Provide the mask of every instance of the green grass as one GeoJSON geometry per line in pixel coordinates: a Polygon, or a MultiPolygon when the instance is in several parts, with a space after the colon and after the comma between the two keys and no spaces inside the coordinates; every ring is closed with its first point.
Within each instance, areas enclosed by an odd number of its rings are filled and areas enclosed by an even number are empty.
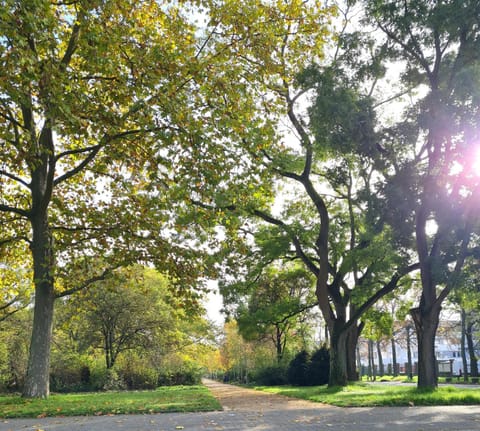
{"type": "Polygon", "coordinates": [[[343,388],[329,388],[325,386],[305,387],[278,386],[274,387],[257,387],[255,388],[264,391],[342,407],[398,406],[461,405],[480,404],[480,389],[459,389],[451,386],[441,387],[433,391],[419,390],[415,387],[407,386],[392,386],[387,384],[373,385],[366,383],[356,383],[343,388]]]}
{"type": "Polygon", "coordinates": [[[0,418],[32,418],[52,416],[97,415],[134,414],[169,412],[191,412],[221,410],[221,406],[205,386],[176,386],[174,387],[164,387],[151,391],[133,391],[50,395],[49,399],[24,399],[18,396],[0,395],[0,418]]]}

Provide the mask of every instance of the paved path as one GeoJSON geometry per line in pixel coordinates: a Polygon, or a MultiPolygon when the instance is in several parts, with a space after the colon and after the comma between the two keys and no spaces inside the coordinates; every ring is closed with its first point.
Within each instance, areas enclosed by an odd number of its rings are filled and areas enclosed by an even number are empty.
{"type": "Polygon", "coordinates": [[[345,409],[272,395],[206,380],[206,384],[223,405],[225,411],[219,412],[179,414],[175,413],[148,415],[121,415],[117,416],[32,419],[0,420],[0,431],[40,430],[47,431],[111,431],[115,430],[136,431],[173,431],[177,430],[192,431],[297,431],[305,430],[326,431],[374,431],[378,430],[399,431],[480,431],[480,406],[424,407],[394,408],[351,408],[345,409]]]}

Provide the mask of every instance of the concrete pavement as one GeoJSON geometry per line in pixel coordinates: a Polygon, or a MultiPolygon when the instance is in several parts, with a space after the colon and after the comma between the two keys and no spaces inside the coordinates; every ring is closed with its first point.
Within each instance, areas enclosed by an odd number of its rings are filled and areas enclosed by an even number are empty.
{"type": "Polygon", "coordinates": [[[150,415],[130,415],[85,417],[30,419],[0,420],[0,431],[40,430],[47,431],[109,431],[118,430],[141,431],[197,430],[208,431],[244,431],[298,431],[302,430],[331,431],[374,431],[378,430],[399,431],[480,431],[480,406],[468,406],[389,408],[385,407],[367,408],[340,408],[277,396],[210,381],[205,382],[224,407],[224,411],[204,413],[170,413],[150,415]]]}

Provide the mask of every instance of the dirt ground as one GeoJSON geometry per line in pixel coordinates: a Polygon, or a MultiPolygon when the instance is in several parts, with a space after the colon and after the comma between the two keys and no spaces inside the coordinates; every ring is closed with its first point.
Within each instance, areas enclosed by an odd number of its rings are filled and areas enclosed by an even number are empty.
{"type": "Polygon", "coordinates": [[[313,403],[308,401],[282,396],[275,395],[251,389],[237,387],[233,385],[227,385],[211,380],[204,379],[203,382],[209,389],[214,396],[218,399],[224,410],[247,411],[257,410],[261,411],[276,410],[299,410],[318,409],[326,406],[319,403],[313,403]]]}

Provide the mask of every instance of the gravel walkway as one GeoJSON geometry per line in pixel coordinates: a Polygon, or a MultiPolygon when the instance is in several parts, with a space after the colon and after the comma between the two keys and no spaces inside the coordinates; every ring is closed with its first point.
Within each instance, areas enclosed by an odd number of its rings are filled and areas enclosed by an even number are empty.
{"type": "Polygon", "coordinates": [[[88,417],[0,420],[0,431],[18,431],[22,430],[45,431],[110,431],[117,430],[140,431],[169,431],[181,430],[190,431],[299,431],[304,430],[327,431],[374,431],[378,430],[395,431],[480,431],[480,406],[424,407],[394,408],[352,408],[346,409],[273,395],[211,381],[204,381],[224,407],[224,411],[205,413],[138,415],[129,415],[88,417]]]}

